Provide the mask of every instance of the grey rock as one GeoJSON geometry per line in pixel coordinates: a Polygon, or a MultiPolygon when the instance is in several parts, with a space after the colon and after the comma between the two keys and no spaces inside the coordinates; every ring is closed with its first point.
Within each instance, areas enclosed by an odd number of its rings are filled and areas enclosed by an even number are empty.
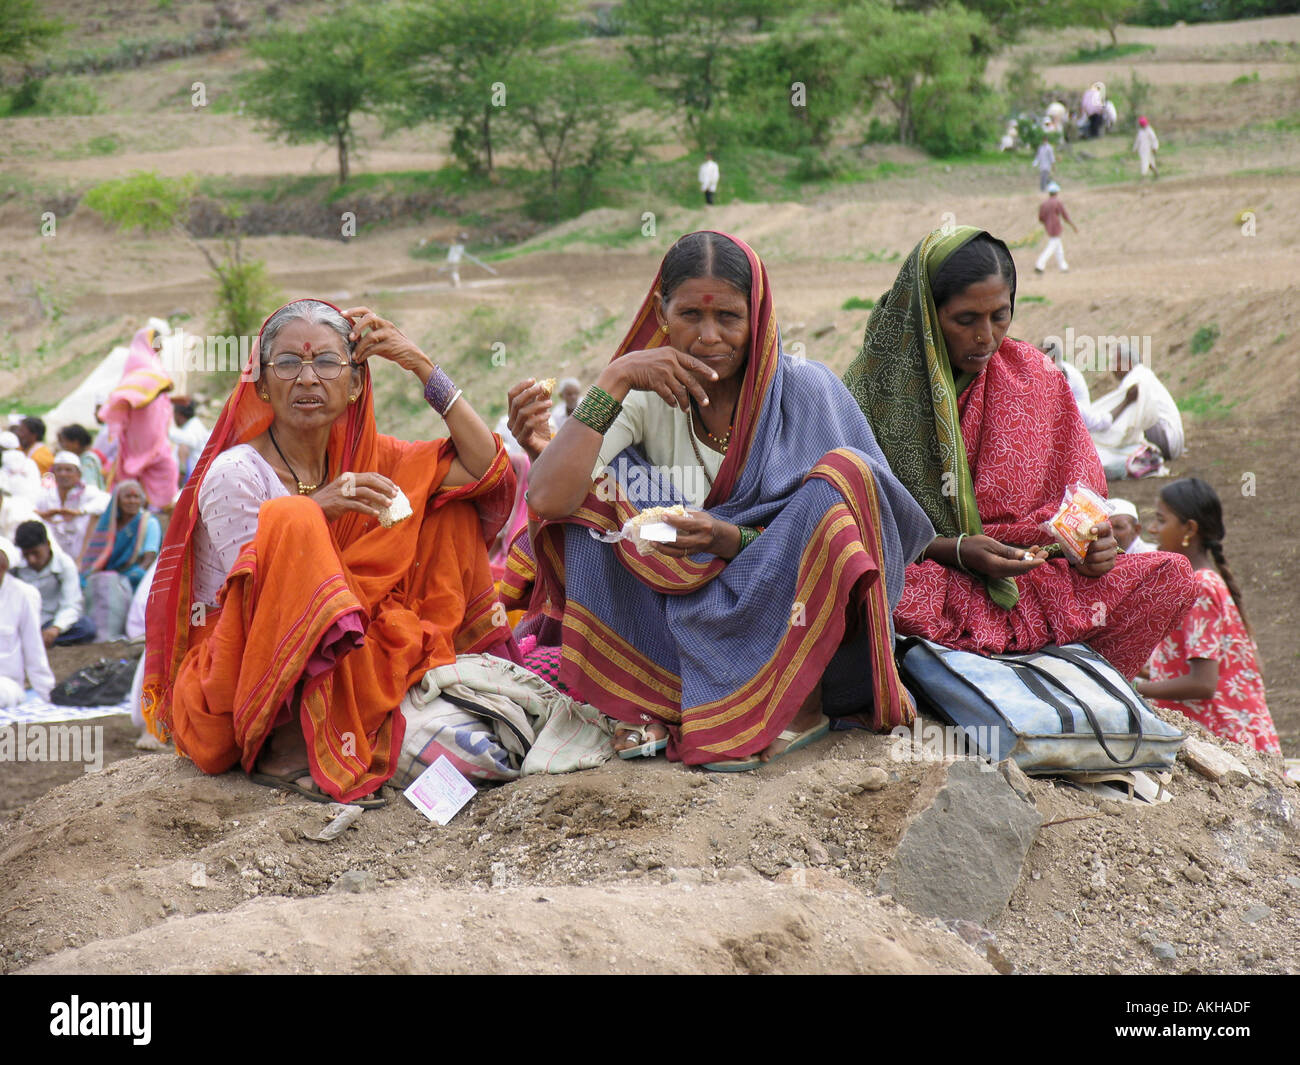
{"type": "Polygon", "coordinates": [[[882,789],[889,783],[889,776],[882,767],[873,766],[866,769],[860,777],[858,783],[863,791],[877,791],[882,789]]]}
{"type": "Polygon", "coordinates": [[[1161,961],[1173,961],[1177,959],[1178,955],[1177,948],[1165,941],[1157,941],[1151,944],[1151,949],[1154,955],[1161,961]]]}
{"type": "Polygon", "coordinates": [[[1043,820],[1036,808],[1023,800],[1001,774],[982,770],[978,761],[966,760],[949,764],[938,789],[922,786],[913,807],[915,812],[893,856],[881,875],[876,891],[889,894],[914,912],[947,920],[968,920],[987,927],[1005,908],[1019,880],[1025,859],[1043,820]]]}
{"type": "Polygon", "coordinates": [[[361,870],[350,869],[344,872],[329,889],[329,893],[360,893],[372,890],[378,887],[378,879],[372,872],[361,870]]]}
{"type": "Polygon", "coordinates": [[[1287,876],[1283,881],[1292,889],[1300,891],[1300,877],[1294,876],[1287,876]]]}
{"type": "Polygon", "coordinates": [[[1270,788],[1267,793],[1252,803],[1250,809],[1254,812],[1282,826],[1289,826],[1294,822],[1295,810],[1293,805],[1280,789],[1270,788]]]}
{"type": "Polygon", "coordinates": [[[1249,924],[1254,924],[1272,915],[1272,911],[1270,907],[1262,904],[1253,904],[1246,909],[1242,914],[1242,921],[1249,924]]]}
{"type": "Polygon", "coordinates": [[[1030,803],[1034,802],[1029,779],[1019,767],[1012,758],[1007,758],[997,764],[997,770],[1017,794],[1024,800],[1030,803]]]}

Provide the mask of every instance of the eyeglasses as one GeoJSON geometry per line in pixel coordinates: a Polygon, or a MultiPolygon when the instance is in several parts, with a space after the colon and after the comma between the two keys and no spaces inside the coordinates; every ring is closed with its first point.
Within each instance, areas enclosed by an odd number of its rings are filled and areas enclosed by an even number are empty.
{"type": "Polygon", "coordinates": [[[270,366],[276,377],[284,381],[292,381],[298,379],[305,365],[311,365],[317,377],[322,380],[333,380],[339,377],[345,367],[354,365],[338,356],[328,354],[319,356],[311,360],[304,360],[298,356],[286,354],[279,356],[261,365],[270,366]]]}

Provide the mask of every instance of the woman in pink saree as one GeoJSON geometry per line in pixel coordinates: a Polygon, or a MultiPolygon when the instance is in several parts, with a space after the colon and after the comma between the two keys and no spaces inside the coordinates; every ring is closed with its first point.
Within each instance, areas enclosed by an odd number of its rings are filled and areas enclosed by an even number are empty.
{"type": "Polygon", "coordinates": [[[168,432],[172,418],[172,406],[167,395],[174,385],[153,348],[157,331],[151,326],[138,331],[132,341],[122,379],[98,412],[119,448],[111,480],[138,480],[144,489],[151,509],[160,509],[172,503],[177,494],[178,466],[170,446],[168,432]]]}

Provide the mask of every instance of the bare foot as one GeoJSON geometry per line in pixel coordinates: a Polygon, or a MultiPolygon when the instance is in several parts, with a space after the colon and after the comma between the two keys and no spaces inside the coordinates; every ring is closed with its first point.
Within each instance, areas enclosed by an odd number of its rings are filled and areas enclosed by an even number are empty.
{"type": "MultiPolygon", "coordinates": [[[[822,718],[822,686],[819,682],[805,700],[794,718],[784,731],[800,733],[815,726],[822,718]]],[[[767,763],[785,751],[791,741],[776,739],[759,756],[760,762],[767,763]]]]}
{"type": "Polygon", "coordinates": [[[305,740],[298,721],[291,720],[273,730],[264,745],[256,766],[259,772],[282,778],[289,777],[296,773],[301,774],[296,780],[302,783],[302,776],[311,780],[305,740]]]}
{"type": "Polygon", "coordinates": [[[641,738],[640,726],[632,726],[621,722],[617,724],[614,736],[614,746],[616,753],[632,749],[647,743],[656,743],[661,740],[668,738],[668,731],[666,725],[657,721],[644,724],[645,738],[641,738]]]}

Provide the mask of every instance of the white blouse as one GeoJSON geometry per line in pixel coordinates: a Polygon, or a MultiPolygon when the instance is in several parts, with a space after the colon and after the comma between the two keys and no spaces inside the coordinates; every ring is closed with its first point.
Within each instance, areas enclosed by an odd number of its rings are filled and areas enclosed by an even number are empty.
{"type": "Polygon", "coordinates": [[[194,529],[194,566],[193,601],[215,606],[217,595],[243,546],[255,537],[259,507],[267,500],[290,494],[266,460],[249,444],[229,448],[212,460],[198,494],[199,519],[194,529]]]}
{"type": "Polygon", "coordinates": [[[726,456],[701,442],[693,434],[690,413],[669,405],[655,392],[630,391],[624,400],[620,414],[604,437],[593,474],[593,480],[624,448],[636,445],[650,464],[657,467],[670,478],[676,488],[692,507],[701,507],[726,456]]]}

